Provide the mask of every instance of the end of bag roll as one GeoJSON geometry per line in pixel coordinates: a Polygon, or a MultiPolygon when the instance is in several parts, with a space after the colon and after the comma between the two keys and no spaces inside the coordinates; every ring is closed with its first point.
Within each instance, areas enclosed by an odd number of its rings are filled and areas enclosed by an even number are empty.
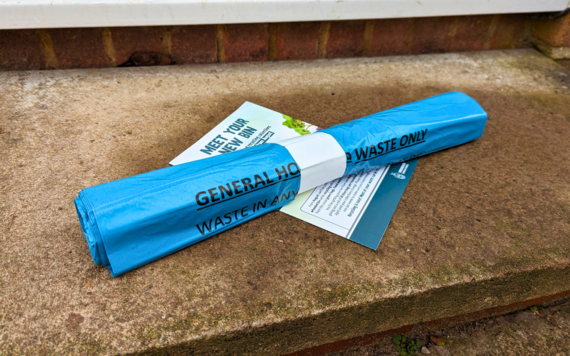
{"type": "Polygon", "coordinates": [[[91,213],[89,211],[86,207],[88,204],[86,200],[84,203],[84,197],[81,191],[78,197],[74,199],[75,206],[80,223],[82,231],[85,237],[94,262],[97,265],[101,265],[105,266],[110,265],[106,255],[103,243],[91,213]]]}

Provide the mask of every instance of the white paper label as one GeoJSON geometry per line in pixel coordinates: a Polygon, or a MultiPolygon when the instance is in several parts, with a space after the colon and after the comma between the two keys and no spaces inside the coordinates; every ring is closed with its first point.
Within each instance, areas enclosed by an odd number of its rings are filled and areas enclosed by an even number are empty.
{"type": "Polygon", "coordinates": [[[317,132],[312,134],[297,137],[277,142],[276,143],[281,145],[287,149],[300,168],[301,176],[299,194],[335,179],[342,177],[346,169],[346,156],[344,151],[337,141],[331,135],[321,132],[317,132]]]}

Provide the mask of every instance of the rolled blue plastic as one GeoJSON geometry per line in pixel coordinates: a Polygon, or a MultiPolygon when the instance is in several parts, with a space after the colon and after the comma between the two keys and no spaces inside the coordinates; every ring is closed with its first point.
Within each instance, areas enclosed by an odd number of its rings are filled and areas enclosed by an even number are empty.
{"type": "Polygon", "coordinates": [[[368,170],[372,168],[405,161],[452,147],[474,140],[482,136],[488,115],[475,100],[465,94],[458,92],[450,92],[433,97],[370,115],[350,122],[337,125],[318,132],[325,132],[334,137],[346,153],[347,158],[346,175],[368,170]]]}
{"type": "MultiPolygon", "coordinates": [[[[303,172],[288,149],[278,144],[265,144],[226,154],[158,170],[84,189],[75,200],[78,216],[94,262],[98,265],[107,266],[114,277],[184,248],[244,222],[281,207],[293,200],[298,193],[303,172]]],[[[488,116],[475,100],[462,93],[451,92],[378,113],[350,122],[334,126],[319,132],[331,135],[346,153],[346,175],[417,157],[475,140],[482,135],[488,116]]]]}
{"type": "Polygon", "coordinates": [[[75,202],[81,225],[94,261],[98,265],[107,266],[112,275],[116,276],[172,253],[220,232],[282,206],[294,199],[299,187],[300,173],[293,158],[285,148],[276,144],[266,144],[223,155],[162,169],[81,190],[75,202]]]}

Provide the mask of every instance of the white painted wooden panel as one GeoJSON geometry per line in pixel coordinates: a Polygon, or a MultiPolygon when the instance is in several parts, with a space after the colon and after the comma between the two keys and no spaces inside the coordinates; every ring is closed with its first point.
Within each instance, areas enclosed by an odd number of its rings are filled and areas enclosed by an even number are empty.
{"type": "Polygon", "coordinates": [[[130,26],[175,25],[204,24],[281,22],[390,18],[486,14],[563,11],[568,5],[568,0],[145,0],[0,0],[0,29],[130,26]]]}

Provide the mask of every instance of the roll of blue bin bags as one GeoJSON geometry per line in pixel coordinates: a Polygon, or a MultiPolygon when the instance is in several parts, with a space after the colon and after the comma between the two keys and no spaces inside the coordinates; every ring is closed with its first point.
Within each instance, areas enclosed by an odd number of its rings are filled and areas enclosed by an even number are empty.
{"type": "Polygon", "coordinates": [[[191,245],[244,222],[281,207],[294,199],[297,194],[343,176],[417,157],[475,140],[483,134],[488,115],[475,100],[460,92],[451,92],[378,113],[311,134],[283,141],[276,144],[265,144],[222,155],[158,170],[84,189],[75,200],[78,216],[94,262],[98,265],[107,266],[114,277],[191,245]]]}

